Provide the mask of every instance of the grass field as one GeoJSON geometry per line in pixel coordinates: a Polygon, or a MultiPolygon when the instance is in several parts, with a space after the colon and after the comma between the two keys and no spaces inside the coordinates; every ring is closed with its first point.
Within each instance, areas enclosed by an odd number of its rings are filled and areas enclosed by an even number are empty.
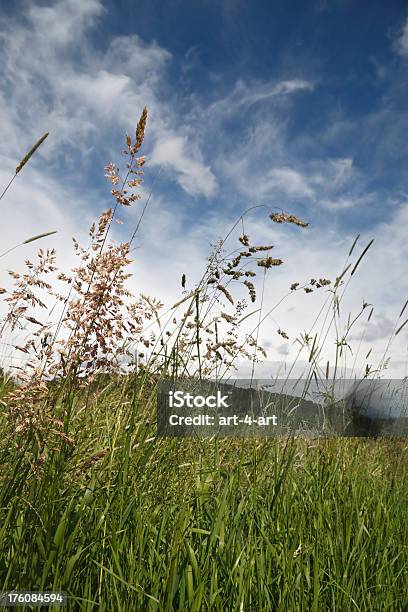
{"type": "Polygon", "coordinates": [[[71,433],[76,437],[76,448],[64,443],[59,451],[50,450],[36,477],[31,464],[30,442],[19,451],[3,429],[1,433],[0,573],[4,590],[63,590],[70,596],[70,609],[93,610],[339,610],[407,610],[408,532],[407,520],[408,492],[407,440],[335,439],[331,440],[223,439],[216,440],[164,439],[155,438],[155,403],[152,383],[143,389],[136,378],[128,383],[113,381],[95,392],[84,411],[85,399],[74,396],[69,399],[75,406],[71,433]]]}

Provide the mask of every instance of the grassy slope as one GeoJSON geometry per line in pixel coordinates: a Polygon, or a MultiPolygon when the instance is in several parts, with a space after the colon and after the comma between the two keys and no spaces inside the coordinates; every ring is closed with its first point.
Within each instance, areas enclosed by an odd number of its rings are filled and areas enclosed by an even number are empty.
{"type": "Polygon", "coordinates": [[[61,407],[61,414],[70,401],[73,411],[68,432],[76,437],[76,448],[60,443],[60,451],[48,452],[36,478],[31,466],[36,459],[29,446],[19,452],[5,425],[0,425],[0,579],[4,589],[62,589],[71,597],[69,609],[76,610],[247,610],[332,610],[407,610],[408,538],[406,517],[408,496],[407,440],[346,439],[321,441],[238,440],[149,439],[155,435],[155,390],[153,382],[141,389],[134,380],[130,387],[113,382],[89,395],[86,410],[83,398],[71,395],[61,407]],[[103,456],[94,457],[98,451],[109,451],[103,456]]]}

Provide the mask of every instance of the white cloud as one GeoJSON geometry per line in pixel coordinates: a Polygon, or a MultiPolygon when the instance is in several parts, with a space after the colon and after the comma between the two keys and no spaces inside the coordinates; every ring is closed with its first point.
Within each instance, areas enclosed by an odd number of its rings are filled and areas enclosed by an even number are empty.
{"type": "Polygon", "coordinates": [[[353,160],[350,158],[340,158],[338,159],[330,159],[329,162],[332,167],[334,171],[334,175],[332,181],[335,186],[341,186],[351,177],[353,170],[353,160]]]}
{"type": "Polygon", "coordinates": [[[125,92],[127,87],[131,86],[131,78],[123,74],[114,74],[102,69],[90,74],[72,74],[68,77],[64,78],[60,86],[61,91],[70,101],[80,103],[91,109],[100,116],[112,115],[116,112],[118,102],[125,92]]]}
{"type": "Polygon", "coordinates": [[[146,43],[138,35],[122,36],[110,39],[105,51],[92,47],[87,32],[105,11],[101,0],[65,0],[57,2],[51,7],[41,7],[33,3],[28,4],[25,23],[3,20],[5,25],[1,38],[3,49],[3,62],[0,74],[3,95],[0,101],[0,118],[3,125],[13,126],[9,139],[3,142],[0,153],[22,155],[21,148],[30,146],[42,132],[50,131],[50,138],[39,154],[51,160],[58,154],[73,165],[80,155],[86,158],[92,146],[108,153],[115,129],[127,130],[135,124],[143,107],[147,105],[150,111],[147,143],[159,143],[158,147],[170,148],[169,153],[174,153],[170,163],[179,185],[189,194],[210,196],[216,191],[216,179],[209,165],[205,163],[198,145],[194,140],[194,130],[188,130],[189,146],[186,145],[187,131],[174,109],[162,97],[165,69],[172,55],[154,42],[146,43]],[[21,53],[28,48],[30,53],[21,53]],[[179,135],[174,138],[174,130],[179,135]]]}
{"type": "Polygon", "coordinates": [[[407,18],[401,31],[395,43],[395,49],[397,53],[404,57],[408,57],[408,18],[407,18]]]}
{"type": "MultiPolygon", "coordinates": [[[[265,148],[257,150],[255,142],[252,156],[239,151],[235,157],[223,159],[220,164],[224,172],[235,184],[244,197],[250,197],[260,201],[272,203],[279,198],[280,206],[292,207],[296,204],[306,203],[312,213],[320,208],[335,210],[365,206],[375,201],[375,194],[367,192],[365,177],[354,165],[352,158],[316,159],[293,159],[293,165],[274,166],[271,170],[265,166],[265,148]]],[[[277,159],[290,157],[285,148],[285,134],[271,126],[265,126],[264,130],[267,135],[274,133],[271,146],[275,148],[277,159]]],[[[252,148],[247,142],[241,149],[252,148]]]]}
{"type": "Polygon", "coordinates": [[[320,204],[326,208],[332,210],[340,210],[352,208],[357,207],[365,206],[373,201],[373,194],[368,194],[360,197],[349,194],[343,197],[331,198],[333,199],[323,198],[320,200],[320,204]]]}
{"type": "Polygon", "coordinates": [[[43,50],[51,46],[55,49],[59,49],[77,40],[95,21],[104,11],[102,3],[98,0],[66,0],[58,2],[53,6],[41,6],[30,4],[27,11],[27,16],[36,34],[43,36],[43,50]]]}
{"type": "Polygon", "coordinates": [[[302,79],[293,79],[263,83],[255,82],[249,84],[242,80],[237,81],[233,90],[226,96],[218,100],[208,107],[208,113],[210,117],[217,115],[221,117],[234,114],[259,102],[270,100],[295,93],[301,91],[314,91],[315,84],[310,81],[302,79]]]}
{"type": "Polygon", "coordinates": [[[288,197],[301,198],[314,198],[314,191],[310,186],[306,177],[291,168],[286,168],[274,168],[268,173],[262,183],[261,188],[266,194],[274,190],[285,193],[288,197]]]}
{"type": "Polygon", "coordinates": [[[209,166],[205,165],[202,161],[198,152],[192,156],[192,146],[188,147],[187,139],[176,135],[164,135],[157,142],[151,155],[151,164],[168,167],[176,173],[177,181],[186,192],[192,196],[203,195],[207,197],[213,196],[217,190],[217,181],[209,166]]]}
{"type": "MultiPolygon", "coordinates": [[[[392,333],[395,327],[395,321],[391,320],[383,311],[374,313],[370,322],[362,322],[361,327],[364,333],[364,338],[365,342],[371,342],[389,337],[392,333]]],[[[362,334],[353,336],[352,339],[359,340],[362,334]]]]}

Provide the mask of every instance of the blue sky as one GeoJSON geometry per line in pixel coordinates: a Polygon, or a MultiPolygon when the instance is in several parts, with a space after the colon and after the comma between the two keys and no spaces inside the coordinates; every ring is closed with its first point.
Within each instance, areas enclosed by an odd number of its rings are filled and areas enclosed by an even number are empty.
{"type": "MultiPolygon", "coordinates": [[[[211,242],[222,235],[245,209],[256,204],[282,208],[309,221],[311,230],[300,234],[297,227],[271,227],[265,216],[248,215],[248,228],[261,239],[272,240],[285,262],[265,296],[267,304],[291,282],[318,276],[336,277],[355,235],[361,233],[360,249],[373,237],[376,241],[352,289],[347,307],[357,309],[363,297],[378,308],[367,336],[379,355],[408,294],[406,229],[408,221],[407,147],[408,137],[408,10],[405,2],[298,1],[263,2],[259,0],[181,1],[64,0],[59,2],[5,1],[1,19],[0,116],[3,134],[0,146],[2,184],[6,182],[18,159],[45,130],[51,135],[9,194],[3,220],[8,232],[5,248],[39,231],[57,228],[60,256],[68,266],[73,262],[70,236],[83,237],[94,216],[111,203],[102,168],[109,161],[119,160],[125,131],[131,132],[145,103],[150,111],[145,153],[149,156],[145,187],[147,191],[159,168],[161,173],[137,245],[134,288],[172,301],[178,294],[178,278],[187,265],[192,284],[199,277],[211,242]]],[[[309,326],[321,298],[315,295],[307,302],[296,301],[279,312],[281,327],[289,329],[291,338],[309,326]]],[[[263,330],[263,339],[270,347],[270,361],[291,355],[291,349],[277,341],[274,321],[263,330]]],[[[115,228],[117,239],[126,239],[138,214],[132,210],[125,214],[126,225],[115,228]]],[[[405,360],[407,340],[401,333],[392,351],[396,362],[405,360]]],[[[6,267],[19,267],[19,254],[6,267]]]]}

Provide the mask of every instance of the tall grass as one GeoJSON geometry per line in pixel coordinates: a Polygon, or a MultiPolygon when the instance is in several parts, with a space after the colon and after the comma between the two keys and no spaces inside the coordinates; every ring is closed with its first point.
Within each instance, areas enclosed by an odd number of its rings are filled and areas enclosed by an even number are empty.
{"type": "Polygon", "coordinates": [[[74,450],[68,445],[46,458],[38,479],[10,440],[3,441],[0,460],[2,466],[0,552],[0,570],[4,591],[27,588],[64,590],[70,597],[70,609],[95,610],[405,610],[407,605],[406,574],[408,568],[407,531],[408,474],[406,461],[407,441],[337,440],[204,440],[155,438],[154,413],[154,387],[135,378],[126,384],[112,380],[96,389],[90,402],[76,394],[71,400],[77,402],[71,430],[77,444],[74,450]]]}
{"type": "MultiPolygon", "coordinates": [[[[68,593],[70,610],[235,611],[407,610],[408,533],[406,511],[408,499],[407,440],[358,439],[169,439],[156,437],[156,388],[163,376],[226,377],[239,356],[255,362],[263,352],[257,341],[260,325],[271,313],[258,306],[254,277],[261,271],[263,288],[269,274],[284,261],[270,255],[273,245],[253,244],[245,229],[244,213],[225,238],[215,244],[200,282],[188,289],[188,274],[182,276],[182,298],[166,311],[160,301],[143,294],[133,302],[125,286],[132,242],[140,225],[140,217],[129,241],[115,246],[110,241],[110,228],[118,207],[136,203],[145,158],[139,157],[148,115],[144,110],[133,138],[126,136],[127,158],[123,180],[115,163],[105,167],[116,204],[91,227],[89,248],[74,243],[80,263],[70,275],[56,270],[54,251],[41,252],[37,265],[31,264],[25,275],[14,273],[15,288],[5,293],[9,306],[1,331],[32,325],[32,337],[18,347],[28,358],[19,380],[0,375],[0,575],[3,590],[59,590],[68,593]],[[37,314],[48,311],[40,292],[53,286],[44,276],[56,273],[68,289],[53,295],[61,305],[59,321],[48,321],[37,314]],[[240,225],[239,247],[227,252],[227,240],[240,225]],[[255,309],[250,311],[240,297],[243,289],[255,309]],[[243,321],[255,320],[251,333],[242,331],[243,321]]],[[[354,319],[342,324],[339,307],[348,283],[369,247],[365,247],[352,268],[351,258],[356,242],[336,280],[314,279],[303,285],[294,283],[284,300],[295,291],[327,291],[326,303],[310,331],[299,338],[299,354],[306,352],[310,366],[309,376],[327,378],[318,361],[330,329],[337,329],[334,369],[343,368],[349,333],[357,319],[369,310],[366,303],[354,319]]],[[[270,213],[271,222],[296,224],[302,232],[309,224],[283,211],[270,213]]],[[[288,337],[279,326],[278,335],[288,337]]]]}

